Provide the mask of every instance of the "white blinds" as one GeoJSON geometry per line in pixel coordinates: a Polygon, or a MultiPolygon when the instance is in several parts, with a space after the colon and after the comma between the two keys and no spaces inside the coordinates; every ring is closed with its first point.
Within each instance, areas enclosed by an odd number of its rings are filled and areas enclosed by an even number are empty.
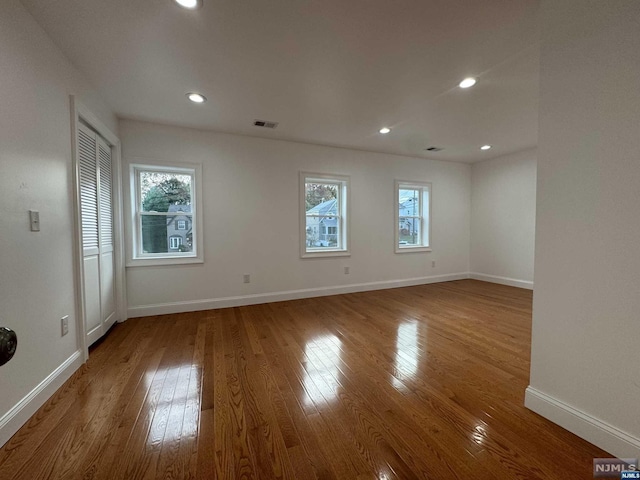
{"type": "Polygon", "coordinates": [[[78,133],[79,167],[81,207],[82,237],[83,249],[98,248],[99,244],[98,235],[98,216],[97,193],[96,138],[94,133],[80,128],[78,133]]]}
{"type": "Polygon", "coordinates": [[[111,151],[108,145],[98,138],[99,174],[99,192],[100,222],[100,233],[101,249],[113,247],[113,225],[112,202],[112,174],[111,151]]]}
{"type": "Polygon", "coordinates": [[[94,132],[81,124],[78,133],[79,166],[82,236],[83,250],[103,249],[112,250],[113,246],[112,182],[112,165],[111,150],[108,144],[94,132]]]}

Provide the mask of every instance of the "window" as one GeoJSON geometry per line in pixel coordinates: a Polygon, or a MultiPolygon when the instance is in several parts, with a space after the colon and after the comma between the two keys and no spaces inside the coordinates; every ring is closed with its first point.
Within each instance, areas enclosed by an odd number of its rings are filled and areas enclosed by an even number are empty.
{"type": "Polygon", "coordinates": [[[313,257],[349,255],[348,244],[348,223],[347,208],[349,180],[348,176],[308,173],[301,172],[300,176],[301,246],[301,254],[302,258],[313,257]]]}
{"type": "Polygon", "coordinates": [[[182,244],[183,240],[182,237],[174,236],[169,238],[170,242],[169,247],[171,250],[175,250],[179,249],[182,244]]]}
{"type": "Polygon", "coordinates": [[[395,197],[397,204],[395,211],[395,233],[396,253],[406,252],[431,251],[430,244],[430,200],[431,184],[426,183],[395,181],[395,197]]]}
{"type": "Polygon", "coordinates": [[[201,235],[197,227],[201,224],[198,191],[201,166],[174,166],[140,165],[131,165],[132,192],[131,190],[133,234],[132,251],[129,263],[133,265],[144,264],[158,264],[202,262],[201,241],[201,235]]]}

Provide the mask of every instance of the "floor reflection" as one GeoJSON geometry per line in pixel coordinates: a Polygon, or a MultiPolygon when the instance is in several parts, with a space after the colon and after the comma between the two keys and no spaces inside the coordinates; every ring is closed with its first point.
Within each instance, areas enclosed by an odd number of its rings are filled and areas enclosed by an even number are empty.
{"type": "Polygon", "coordinates": [[[479,445],[485,444],[484,443],[487,436],[487,433],[484,425],[478,424],[480,425],[476,425],[471,434],[471,437],[473,441],[479,445]]]}
{"type": "Polygon", "coordinates": [[[340,372],[339,367],[341,360],[341,342],[339,338],[331,334],[316,337],[306,343],[304,351],[306,360],[305,367],[303,371],[303,382],[306,394],[304,400],[307,405],[315,404],[315,402],[332,401],[337,397],[337,392],[340,385],[339,380],[340,372]]]}
{"type": "Polygon", "coordinates": [[[149,393],[145,402],[146,411],[141,411],[151,418],[147,441],[147,447],[154,447],[164,442],[180,441],[181,438],[197,436],[198,430],[200,399],[200,366],[189,363],[145,373],[143,380],[146,389],[149,393]]]}
{"type": "Polygon", "coordinates": [[[417,320],[412,319],[403,323],[398,326],[396,344],[395,367],[396,372],[393,381],[395,388],[405,388],[404,382],[413,379],[418,371],[419,362],[418,339],[418,330],[419,324],[417,320]]]}

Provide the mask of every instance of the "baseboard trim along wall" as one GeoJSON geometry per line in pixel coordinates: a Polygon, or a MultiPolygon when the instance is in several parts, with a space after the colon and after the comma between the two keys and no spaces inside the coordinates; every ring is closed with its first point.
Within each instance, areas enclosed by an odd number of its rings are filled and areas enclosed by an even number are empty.
{"type": "Polygon", "coordinates": [[[525,406],[533,411],[615,456],[619,458],[640,458],[640,440],[625,432],[582,411],[530,386],[526,389],[525,398],[525,406]]]}
{"type": "Polygon", "coordinates": [[[4,445],[31,417],[83,364],[82,356],[80,351],[76,351],[12,408],[0,419],[0,446],[4,445]]]}
{"type": "Polygon", "coordinates": [[[452,274],[407,279],[373,282],[326,287],[294,290],[268,293],[188,301],[128,307],[128,318],[197,311],[259,304],[273,302],[351,293],[403,287],[465,279],[470,278],[468,273],[452,274]]]}
{"type": "Polygon", "coordinates": [[[469,274],[469,278],[484,281],[522,288],[532,290],[534,286],[534,282],[506,277],[476,273],[473,272],[469,274]]]}

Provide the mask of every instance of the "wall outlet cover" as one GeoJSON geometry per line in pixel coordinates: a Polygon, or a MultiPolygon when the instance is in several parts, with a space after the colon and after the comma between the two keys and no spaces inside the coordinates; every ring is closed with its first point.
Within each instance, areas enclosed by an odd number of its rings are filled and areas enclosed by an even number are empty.
{"type": "Polygon", "coordinates": [[[64,336],[68,334],[69,332],[69,326],[68,322],[69,318],[68,316],[65,316],[61,318],[61,335],[64,336]]]}
{"type": "Polygon", "coordinates": [[[40,231],[40,227],[39,212],[34,210],[29,210],[30,222],[30,228],[32,232],[36,232],[40,231]]]}

